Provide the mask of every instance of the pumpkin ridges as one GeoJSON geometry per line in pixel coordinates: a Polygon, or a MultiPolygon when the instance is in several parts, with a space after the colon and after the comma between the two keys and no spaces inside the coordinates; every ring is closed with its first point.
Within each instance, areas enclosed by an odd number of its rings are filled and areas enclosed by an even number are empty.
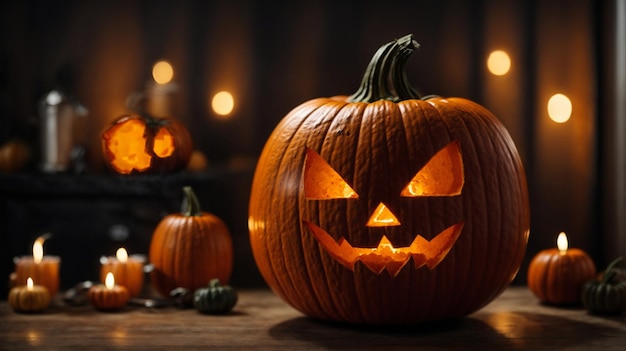
{"type": "Polygon", "coordinates": [[[167,267],[165,262],[173,262],[173,260],[168,257],[174,254],[174,250],[169,247],[168,241],[171,237],[169,231],[173,227],[170,223],[173,219],[172,217],[166,216],[157,226],[153,234],[150,251],[150,259],[154,267],[154,271],[151,277],[152,279],[153,286],[155,286],[161,295],[168,296],[169,292],[162,287],[174,285],[171,278],[172,267],[167,267]],[[158,242],[160,245],[156,246],[158,242]]]}
{"type": "MultiPolygon", "coordinates": [[[[500,141],[473,140],[487,135],[480,128],[482,122],[468,122],[476,135],[473,139],[458,120],[466,117],[472,107],[460,104],[461,115],[452,117],[450,127],[444,128],[446,116],[433,116],[433,131],[415,131],[414,143],[407,142],[408,151],[404,151],[400,139],[408,137],[392,115],[397,107],[390,102],[376,102],[359,106],[364,116],[355,116],[359,121],[358,136],[345,142],[346,136],[333,134],[335,127],[354,125],[340,120],[340,114],[337,110],[331,125],[322,125],[329,117],[318,110],[306,116],[306,120],[318,124],[316,128],[282,128],[288,123],[302,123],[296,115],[295,121],[281,122],[266,145],[263,154],[274,154],[275,158],[260,158],[258,168],[268,168],[256,173],[254,177],[276,175],[272,178],[253,182],[250,211],[250,217],[267,225],[251,225],[252,250],[264,249],[269,251],[254,254],[268,260],[259,264],[260,271],[279,283],[270,286],[284,299],[298,309],[317,318],[337,319],[360,323],[400,323],[454,317],[471,312],[484,304],[510,281],[496,281],[506,275],[497,264],[487,270],[490,259],[508,260],[500,254],[487,252],[487,257],[480,257],[487,248],[501,248],[505,239],[498,237],[504,221],[512,227],[524,222],[512,218],[521,213],[516,211],[507,218],[502,209],[493,209],[497,213],[489,214],[489,205],[498,205],[505,201],[498,192],[489,192],[485,185],[468,190],[461,200],[427,202],[410,208],[423,211],[406,220],[412,230],[420,227],[419,221],[425,221],[426,235],[430,238],[447,219],[444,211],[450,209],[468,224],[463,230],[461,244],[471,244],[469,248],[457,245],[449,252],[450,256],[432,271],[406,266],[393,279],[386,270],[378,275],[358,260],[353,271],[343,266],[321,249],[301,221],[312,221],[329,230],[333,237],[345,236],[349,239],[356,237],[364,243],[382,231],[356,228],[372,208],[389,197],[390,187],[411,167],[398,161],[412,151],[416,152],[412,162],[428,162],[422,152],[443,141],[439,136],[459,140],[465,156],[465,144],[472,142],[477,149],[468,162],[474,163],[472,176],[481,181],[482,171],[488,172],[494,161],[489,159],[482,160],[480,152],[489,153],[500,141]],[[355,188],[363,203],[352,205],[350,201],[325,202],[307,201],[290,182],[291,190],[280,189],[280,180],[302,179],[303,151],[298,149],[301,138],[319,146],[307,145],[330,163],[355,188]],[[456,279],[464,259],[479,266],[478,272],[456,279]],[[295,287],[304,287],[323,285],[310,295],[289,291],[295,287]],[[472,282],[485,277],[483,287],[460,282],[472,282]],[[257,201],[273,202],[274,215],[268,206],[257,201]],[[408,296],[409,290],[414,298],[408,302],[398,296],[408,296]],[[331,288],[342,296],[327,296],[331,288]],[[381,164],[370,164],[378,156],[382,157],[381,164]],[[295,212],[293,204],[293,196],[299,197],[295,212]],[[480,201],[481,196],[495,196],[487,201],[480,201]],[[464,288],[475,296],[470,301],[464,288]],[[313,296],[313,302],[306,300],[306,296],[313,296]],[[332,306],[342,310],[333,312],[332,306]],[[320,272],[312,271],[319,266],[320,272]]],[[[428,125],[424,115],[416,113],[415,129],[428,125]]],[[[522,239],[521,228],[513,228],[509,236],[522,239]]],[[[497,171],[519,180],[516,175],[505,169],[497,171]]],[[[395,211],[402,202],[394,199],[390,208],[395,211]]],[[[486,173],[484,181],[506,186],[488,179],[493,173],[486,173]]],[[[351,112],[353,106],[348,103],[341,111],[351,112]]],[[[508,162],[497,153],[496,161],[508,162]]],[[[516,253],[524,248],[510,249],[516,253]]],[[[315,100],[321,104],[327,100],[315,100]]],[[[473,179],[468,185],[476,185],[473,179]]]]}
{"type": "MultiPolygon", "coordinates": [[[[282,161],[284,162],[286,160],[283,159],[282,161]]],[[[292,277],[292,279],[293,279],[293,278],[292,277]]]]}
{"type": "MultiPolygon", "coordinates": [[[[253,181],[253,188],[260,188],[271,189],[269,196],[273,199],[278,189],[277,185],[281,180],[277,177],[282,169],[280,166],[283,161],[288,148],[284,146],[274,150],[274,144],[288,144],[294,137],[293,133],[287,135],[288,140],[283,139],[286,133],[278,133],[283,129],[293,131],[300,130],[303,124],[307,122],[307,118],[318,110],[323,99],[314,99],[304,103],[293,110],[279,123],[279,127],[272,134],[266,146],[259,157],[258,164],[271,164],[273,167],[257,167],[253,181]],[[260,180],[265,180],[268,184],[258,184],[260,180]],[[272,174],[266,175],[270,170],[272,174]]],[[[286,293],[283,294],[285,282],[280,280],[277,276],[273,252],[268,246],[273,238],[258,242],[263,239],[251,234],[251,246],[259,270],[268,284],[275,292],[286,300],[290,301],[286,293]],[[259,249],[258,245],[262,245],[265,249],[259,249]],[[266,255],[260,255],[261,251],[266,255]]],[[[273,205],[280,206],[280,204],[272,204],[264,199],[256,199],[256,193],[252,191],[249,203],[249,213],[254,214],[259,214],[264,217],[273,211],[273,205]]],[[[275,232],[280,234],[281,230],[278,222],[262,224],[270,227],[263,228],[266,236],[272,226],[276,226],[275,232]]],[[[256,233],[255,227],[257,219],[252,214],[250,229],[251,233],[256,233]]],[[[295,287],[291,286],[287,290],[294,291],[295,287]]]]}
{"type": "MultiPolygon", "coordinates": [[[[309,281],[323,281],[323,284],[313,284],[312,289],[315,299],[317,314],[324,318],[328,318],[326,311],[338,311],[337,305],[343,303],[327,297],[333,295],[331,288],[333,285],[331,273],[334,269],[334,261],[328,260],[322,255],[328,255],[313,238],[308,228],[301,228],[302,236],[300,242],[306,273],[309,281]],[[312,265],[311,262],[320,262],[320,265],[312,265]]],[[[313,120],[318,121],[316,129],[318,133],[311,133],[306,129],[300,131],[306,135],[302,138],[306,140],[303,146],[316,149],[323,153],[330,148],[329,156],[331,160],[337,157],[341,158],[343,150],[328,142],[329,136],[336,133],[337,128],[344,128],[336,125],[347,120],[339,117],[349,105],[343,101],[325,100],[322,107],[325,111],[323,115],[318,116],[313,120]],[[325,128],[319,128],[321,124],[325,128]]],[[[302,194],[298,200],[299,214],[309,208],[308,201],[302,194]]],[[[316,218],[324,205],[324,201],[316,201],[314,205],[316,218]]],[[[298,183],[302,183],[302,174],[299,174],[298,183]]],[[[347,114],[357,120],[359,115],[347,114]]],[[[303,153],[304,149],[295,152],[303,153]]]]}
{"type": "MultiPolygon", "coordinates": [[[[302,234],[294,245],[297,249],[288,251],[289,257],[283,256],[285,262],[294,261],[306,269],[306,279],[301,279],[296,275],[289,274],[289,280],[296,286],[307,286],[305,293],[310,295],[306,297],[299,296],[299,299],[304,299],[309,307],[302,307],[309,310],[315,309],[318,314],[323,314],[327,310],[336,310],[336,306],[333,300],[323,297],[329,295],[328,282],[327,265],[323,260],[320,267],[310,267],[308,256],[319,254],[319,249],[310,251],[305,248],[318,244],[312,239],[308,230],[303,228],[299,218],[302,211],[301,206],[306,206],[306,200],[295,195],[293,199],[295,204],[294,215],[294,221],[298,221],[302,234]],[[310,281],[324,280],[327,284],[311,284],[310,281]],[[298,252],[304,252],[302,256],[293,253],[298,252]]],[[[348,104],[338,100],[325,99],[318,101],[320,105],[315,111],[315,118],[309,118],[310,115],[302,118],[303,122],[295,133],[293,138],[286,148],[304,162],[303,154],[306,147],[322,148],[325,139],[333,127],[337,115],[348,104]],[[319,131],[315,137],[299,137],[301,133],[307,135],[312,127],[319,131]],[[298,144],[294,145],[295,140],[298,144]]],[[[302,178],[302,164],[293,163],[290,154],[286,154],[284,160],[294,168],[293,176],[298,187],[302,178]]],[[[281,169],[287,167],[281,162],[281,169]]]]}
{"type": "MultiPolygon", "coordinates": [[[[490,165],[486,165],[488,169],[494,170],[488,173],[491,179],[485,178],[485,172],[482,172],[486,184],[490,184],[491,191],[497,194],[488,198],[495,200],[487,206],[493,209],[498,209],[498,211],[489,211],[488,214],[492,215],[488,222],[493,224],[496,232],[503,233],[507,232],[506,222],[502,220],[502,208],[508,204],[517,203],[519,202],[509,197],[514,192],[502,192],[500,182],[507,180],[512,177],[505,177],[501,176],[502,173],[506,174],[510,173],[501,169],[502,165],[510,163],[489,160],[490,165]]],[[[481,140],[483,147],[483,153],[490,155],[502,155],[504,146],[495,144],[503,144],[502,140],[508,133],[499,132],[493,128],[500,123],[494,119],[488,119],[492,114],[477,105],[462,99],[449,99],[451,105],[453,102],[464,103],[469,105],[468,113],[472,115],[478,130],[487,131],[492,137],[481,140]]],[[[518,250],[516,255],[508,258],[509,265],[504,268],[492,269],[496,273],[497,281],[508,281],[511,274],[511,270],[510,266],[519,266],[521,258],[519,252],[524,250],[518,250]]],[[[485,250],[488,252],[504,252],[509,251],[508,247],[520,247],[519,243],[512,245],[503,238],[499,238],[494,248],[485,250]]],[[[492,295],[489,300],[500,294],[504,287],[494,287],[488,290],[493,291],[492,295]]],[[[490,272],[485,272],[485,276],[491,276],[490,272]]],[[[491,244],[497,240],[489,240],[488,243],[491,244]]],[[[470,136],[476,133],[470,132],[470,136]]],[[[510,179],[516,183],[517,180],[510,179]]],[[[501,254],[505,256],[509,255],[501,254]]]]}
{"type": "MultiPolygon", "coordinates": [[[[212,241],[211,250],[211,256],[213,259],[210,266],[208,264],[206,268],[214,267],[210,274],[215,276],[226,285],[228,283],[232,270],[233,255],[232,254],[232,241],[230,236],[223,235],[227,229],[225,224],[217,217],[206,212],[205,212],[205,220],[202,224],[207,233],[214,233],[211,236],[212,241]],[[221,251],[226,254],[220,255],[221,251]]],[[[207,281],[203,284],[206,285],[207,281]]]]}
{"type": "Polygon", "coordinates": [[[540,301],[549,303],[560,304],[574,304],[580,302],[580,298],[581,288],[588,279],[592,279],[595,275],[595,266],[584,252],[578,249],[568,249],[567,255],[561,255],[557,249],[553,248],[548,250],[543,254],[536,255],[530,263],[528,274],[528,287],[537,297],[540,301]]]}
{"type": "MultiPolygon", "coordinates": [[[[387,195],[396,198],[402,189],[397,189],[394,185],[402,182],[406,179],[410,179],[406,171],[401,170],[406,169],[407,159],[406,147],[401,153],[397,135],[401,132],[400,128],[395,127],[402,124],[397,121],[402,121],[398,104],[387,101],[380,101],[380,106],[382,110],[377,113],[387,116],[380,120],[381,128],[376,128],[376,125],[371,125],[373,130],[380,133],[379,139],[382,146],[380,149],[383,162],[379,163],[382,170],[391,169],[395,169],[385,186],[379,188],[386,194],[385,201],[386,205],[397,215],[400,214],[400,209],[391,198],[387,202],[387,195]],[[405,167],[397,167],[402,164],[405,167]]],[[[410,306],[412,297],[404,294],[397,294],[388,289],[380,289],[379,296],[379,302],[381,306],[385,306],[381,311],[381,315],[376,319],[383,320],[392,320],[394,315],[397,315],[399,311],[393,306],[403,306],[403,310],[410,306]],[[395,300],[399,302],[390,305],[388,302],[395,300]]],[[[407,222],[407,218],[400,218],[401,225],[397,227],[391,227],[383,229],[383,234],[394,231],[395,228],[399,228],[403,232],[408,232],[407,222]]],[[[385,275],[383,279],[397,283],[406,280],[401,276],[392,277],[387,271],[380,273],[385,275]]],[[[377,230],[371,230],[370,232],[376,234],[377,230]]],[[[413,262],[406,262],[410,265],[413,262]]],[[[374,239],[379,239],[376,235],[374,239]]]]}
{"type": "MultiPolygon", "coordinates": [[[[346,158],[356,157],[358,149],[355,145],[350,150],[341,143],[348,138],[361,138],[360,128],[363,112],[367,104],[363,103],[351,104],[345,103],[338,108],[323,138],[310,137],[317,141],[313,144],[307,141],[307,146],[318,148],[321,154],[326,156],[325,160],[332,163],[346,164],[342,161],[346,158]],[[336,134],[341,134],[342,138],[331,138],[336,134]]],[[[343,266],[338,266],[336,261],[312,238],[308,229],[304,229],[302,233],[306,236],[306,240],[314,249],[309,252],[305,249],[308,265],[311,257],[315,257],[317,261],[321,262],[323,278],[328,288],[323,297],[318,294],[317,300],[329,300],[335,306],[332,310],[343,318],[348,319],[354,319],[349,314],[353,309],[345,308],[353,303],[351,296],[356,296],[356,289],[352,283],[348,289],[354,293],[336,294],[338,282],[331,278],[345,272],[343,266]]],[[[316,207],[314,218],[325,224],[325,220],[320,218],[319,212],[323,210],[323,202],[308,204],[306,199],[301,199],[303,208],[316,207]]],[[[345,229],[345,233],[340,233],[344,236],[351,237],[350,231],[349,216],[345,216],[341,227],[345,229]]],[[[344,204],[346,213],[350,211],[350,200],[344,204]]],[[[321,310],[322,318],[333,318],[321,310]]],[[[354,187],[354,179],[346,179],[350,185],[354,187]]],[[[315,271],[315,267],[308,271],[315,271]]],[[[338,222],[343,220],[335,218],[338,222]]]]}
{"type": "Polygon", "coordinates": [[[178,287],[194,290],[207,284],[210,279],[217,278],[225,282],[229,281],[233,262],[232,241],[226,225],[217,217],[207,212],[201,212],[200,216],[185,216],[179,213],[166,216],[159,224],[154,232],[150,249],[151,260],[155,268],[153,275],[153,284],[162,296],[169,296],[170,291],[178,287]]]}
{"type": "MultiPolygon", "coordinates": [[[[526,183],[524,170],[519,157],[515,157],[511,152],[512,140],[504,127],[492,114],[476,104],[473,109],[475,115],[482,115],[483,128],[490,128],[492,136],[491,141],[494,150],[503,158],[503,162],[498,162],[494,160],[496,172],[495,176],[496,188],[500,195],[499,197],[501,206],[495,208],[502,208],[508,204],[515,204],[522,203],[522,206],[516,206],[515,210],[519,212],[518,223],[511,223],[517,231],[524,232],[524,228],[529,228],[529,215],[526,210],[528,206],[528,195],[524,188],[526,183]],[[503,174],[517,174],[518,178],[500,176],[503,174]],[[517,191],[502,192],[501,188],[512,189],[518,188],[517,191]],[[517,188],[516,184],[525,184],[517,188]]],[[[509,259],[504,261],[504,269],[500,270],[499,280],[505,282],[511,282],[515,276],[524,256],[525,250],[518,250],[511,252],[510,248],[525,248],[527,244],[527,235],[516,235],[512,238],[508,237],[499,240],[500,244],[499,252],[510,251],[509,259]],[[509,240],[517,238],[517,243],[509,240]]],[[[507,233],[506,221],[501,220],[499,233],[507,233]]],[[[506,284],[498,289],[494,289],[494,298],[502,292],[506,286],[506,284]]],[[[507,215],[506,211],[499,219],[507,215]]]]}
{"type": "MultiPolygon", "coordinates": [[[[426,111],[431,111],[433,119],[439,120],[442,125],[441,130],[436,137],[440,143],[447,143],[453,140],[457,140],[462,145],[463,155],[463,162],[464,172],[470,173],[467,166],[471,163],[469,156],[476,153],[474,144],[471,138],[471,133],[468,129],[463,120],[457,125],[451,126],[451,122],[456,122],[458,117],[455,112],[454,118],[442,112],[441,109],[451,107],[446,104],[441,102],[441,98],[433,98],[426,101],[427,105],[423,105],[426,111]],[[458,137],[459,135],[468,135],[468,141],[458,137]],[[464,128],[462,132],[458,131],[460,127],[464,128]],[[448,137],[443,137],[444,132],[448,137]]],[[[427,315],[436,314],[438,310],[446,309],[463,310],[468,303],[473,303],[475,298],[469,290],[462,295],[458,295],[455,301],[448,298],[442,301],[440,296],[436,295],[431,296],[434,301],[427,310],[427,315]]],[[[458,268],[460,264],[453,260],[458,254],[458,250],[464,249],[472,252],[473,248],[478,244],[478,240],[474,240],[468,235],[472,233],[470,225],[466,225],[461,234],[459,241],[464,245],[455,245],[454,252],[447,264],[455,270],[449,275],[458,276],[458,268]]],[[[475,199],[464,186],[463,191],[464,195],[460,210],[456,210],[462,213],[460,220],[464,220],[467,217],[465,213],[468,208],[472,208],[475,206],[471,202],[475,199]],[[470,203],[466,205],[466,201],[470,203]]],[[[464,266],[470,269],[476,269],[474,262],[476,258],[469,255],[461,255],[461,257],[467,257],[468,261],[464,266]]],[[[456,280],[450,283],[455,287],[447,289],[455,290],[467,285],[467,281],[456,280]]],[[[451,284],[443,280],[443,276],[436,279],[433,277],[430,284],[438,288],[442,283],[451,284]]],[[[480,286],[482,276],[471,283],[472,285],[480,286]]],[[[479,289],[473,289],[474,295],[478,295],[479,289]]],[[[427,138],[434,142],[435,136],[427,138]]],[[[437,150],[441,146],[437,146],[432,150],[437,150]]],[[[452,213],[448,208],[445,213],[452,213]]],[[[461,278],[468,275],[460,274],[461,278]]]]}
{"type": "MultiPolygon", "coordinates": [[[[512,211],[516,211],[519,201],[503,202],[500,179],[515,177],[511,174],[518,174],[520,170],[502,173],[498,161],[494,156],[501,157],[501,145],[493,145],[506,135],[494,130],[493,126],[499,122],[495,120],[487,120],[487,116],[492,115],[484,109],[478,109],[477,105],[470,103],[465,100],[457,100],[469,106],[468,111],[474,118],[476,128],[474,132],[470,131],[470,135],[482,130],[483,134],[488,133],[490,137],[479,141],[483,156],[481,160],[483,163],[482,168],[489,170],[488,173],[482,172],[482,178],[486,184],[484,189],[490,194],[487,198],[492,200],[484,207],[492,209],[487,212],[487,222],[493,226],[486,229],[501,234],[487,241],[488,247],[486,251],[497,254],[496,261],[512,261],[518,268],[521,261],[510,257],[510,248],[522,248],[526,245],[511,245],[501,233],[508,233],[518,238],[521,228],[512,227],[512,224],[502,220],[506,214],[506,207],[514,206],[512,211]]],[[[510,269],[506,269],[485,263],[490,270],[484,273],[486,277],[495,276],[491,286],[484,286],[484,291],[480,294],[485,296],[484,301],[480,303],[480,307],[499,295],[509,282],[510,269]],[[494,286],[493,282],[501,282],[494,286]]]]}
{"type": "MultiPolygon", "coordinates": [[[[311,119],[309,114],[302,118],[302,122],[297,130],[293,134],[294,136],[285,147],[286,152],[281,161],[280,169],[293,168],[293,172],[284,172],[292,174],[299,184],[301,177],[302,164],[291,164],[291,155],[295,154],[294,158],[300,158],[306,147],[312,147],[311,138],[299,137],[302,133],[306,134],[312,128],[321,129],[318,136],[312,139],[318,143],[323,142],[324,136],[328,133],[339,110],[346,105],[345,102],[329,99],[320,99],[318,107],[315,111],[315,118],[311,119]],[[324,129],[319,128],[323,125],[324,129]]],[[[306,286],[307,288],[298,290],[298,299],[303,302],[301,308],[307,310],[313,309],[321,313],[328,308],[334,308],[332,300],[320,297],[331,292],[320,291],[325,287],[313,283],[312,280],[322,279],[326,280],[327,264],[321,263],[325,268],[321,269],[319,277],[314,278],[309,275],[308,279],[300,280],[290,269],[288,279],[296,286],[306,286]],[[327,308],[321,305],[327,303],[327,308]]],[[[314,253],[304,249],[302,256],[296,254],[306,247],[316,244],[307,230],[303,228],[302,235],[298,241],[293,243],[297,250],[283,248],[283,252],[289,255],[282,254],[288,262],[295,261],[297,266],[305,267],[310,272],[315,272],[318,268],[311,269],[308,265],[308,255],[314,253]]],[[[301,213],[302,201],[307,201],[293,197],[295,204],[293,213],[295,222],[301,213]]],[[[301,222],[297,224],[302,226],[301,222]]]]}

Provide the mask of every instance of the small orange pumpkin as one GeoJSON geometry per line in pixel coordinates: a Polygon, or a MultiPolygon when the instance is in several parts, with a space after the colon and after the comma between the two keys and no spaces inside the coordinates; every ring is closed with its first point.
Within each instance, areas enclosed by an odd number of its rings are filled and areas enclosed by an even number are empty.
{"type": "Polygon", "coordinates": [[[163,218],[154,231],[151,241],[149,252],[149,259],[153,266],[151,274],[151,280],[155,289],[165,297],[169,297],[171,291],[177,288],[185,288],[192,292],[201,287],[207,286],[212,279],[218,279],[225,284],[229,281],[233,265],[233,249],[231,236],[225,223],[215,215],[202,211],[198,200],[191,187],[184,187],[185,199],[180,213],[171,214],[163,218]]]}
{"type": "Polygon", "coordinates": [[[141,173],[168,173],[182,170],[187,166],[193,150],[191,137],[186,127],[180,122],[171,118],[159,118],[144,113],[120,116],[102,134],[102,141],[104,160],[110,167],[120,174],[141,173]]]}
{"type": "Polygon", "coordinates": [[[535,255],[529,264],[527,276],[527,283],[528,287],[531,291],[541,302],[556,305],[577,305],[581,303],[581,297],[584,285],[587,281],[595,278],[596,274],[596,268],[592,259],[582,250],[575,248],[568,248],[565,234],[561,233],[558,241],[563,242],[561,239],[565,238],[564,247],[546,249],[541,251],[535,255]]]}
{"type": "Polygon", "coordinates": [[[115,310],[123,308],[127,304],[130,297],[129,291],[123,286],[115,284],[114,275],[109,272],[105,280],[105,285],[101,284],[93,285],[88,291],[88,299],[90,302],[96,309],[105,311],[110,310],[115,310]]]}
{"type": "Polygon", "coordinates": [[[19,139],[13,139],[0,146],[0,171],[10,173],[22,170],[28,162],[30,158],[30,148],[27,143],[19,139]]]}
{"type": "Polygon", "coordinates": [[[389,42],[378,50],[367,69],[360,89],[353,95],[310,100],[293,109],[279,124],[269,138],[258,161],[251,190],[248,221],[252,250],[258,267],[269,286],[289,304],[306,314],[320,319],[371,324],[393,324],[422,322],[462,316],[476,311],[500,294],[514,278],[524,256],[529,232],[529,207],[525,173],[514,143],[502,124],[484,107],[463,98],[420,97],[410,85],[404,69],[408,57],[418,46],[411,35],[389,42]]]}
{"type": "Polygon", "coordinates": [[[10,290],[8,298],[8,303],[13,310],[19,312],[39,312],[45,310],[49,305],[51,301],[51,297],[47,287],[40,285],[34,285],[32,279],[28,277],[27,285],[14,287],[10,290]]]}

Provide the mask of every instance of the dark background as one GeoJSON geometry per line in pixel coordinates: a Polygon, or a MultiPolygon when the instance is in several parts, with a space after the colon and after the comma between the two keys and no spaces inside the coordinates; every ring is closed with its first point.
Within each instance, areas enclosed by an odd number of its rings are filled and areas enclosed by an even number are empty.
{"type": "Polygon", "coordinates": [[[7,1],[0,3],[0,144],[17,137],[30,143],[33,153],[30,164],[18,173],[2,175],[0,189],[1,275],[11,272],[13,256],[30,254],[33,240],[45,231],[55,234],[45,245],[46,253],[62,255],[62,287],[67,288],[80,280],[95,279],[99,255],[111,255],[118,246],[127,246],[132,253],[146,253],[152,229],[165,214],[178,210],[182,184],[193,184],[205,208],[223,218],[231,229],[237,250],[233,286],[261,286],[262,282],[250,254],[247,232],[247,201],[256,158],[275,124],[292,108],[311,98],[354,93],[370,58],[380,45],[411,32],[422,46],[407,64],[412,82],[422,93],[465,97],[483,104],[500,118],[515,140],[527,170],[531,200],[531,233],[527,257],[516,282],[524,282],[527,262],[540,250],[554,246],[558,232],[566,231],[572,247],[584,248],[600,266],[626,251],[623,217],[624,190],[623,163],[617,142],[624,133],[617,121],[625,119],[618,88],[625,78],[617,73],[622,57],[616,21],[619,1],[500,1],[492,0],[470,1],[259,1],[231,0],[221,1],[7,1]],[[210,166],[206,172],[144,177],[114,176],[102,161],[99,135],[106,125],[126,111],[125,99],[148,85],[152,65],[163,58],[173,64],[178,90],[174,97],[174,115],[190,128],[195,147],[207,156],[210,166]],[[46,92],[59,86],[73,95],[90,110],[77,139],[85,140],[87,167],[85,174],[42,174],[37,167],[39,137],[37,102],[46,92]],[[545,106],[549,97],[558,91],[571,97],[574,111],[570,122],[558,125],[548,119],[545,106]],[[221,89],[233,92],[237,107],[228,119],[218,118],[209,109],[210,96],[221,89]],[[512,70],[504,77],[489,75],[484,62],[489,52],[496,49],[506,50],[512,58],[512,70]],[[112,234],[121,227],[129,234],[121,239],[112,234]]]}

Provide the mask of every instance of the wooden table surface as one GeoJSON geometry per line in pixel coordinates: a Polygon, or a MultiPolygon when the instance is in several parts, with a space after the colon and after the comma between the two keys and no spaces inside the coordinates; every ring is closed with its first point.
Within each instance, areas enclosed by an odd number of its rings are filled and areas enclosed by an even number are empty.
{"type": "Polygon", "coordinates": [[[580,308],[558,308],[540,305],[525,287],[513,287],[483,309],[463,319],[431,326],[421,325],[396,328],[355,327],[317,321],[304,316],[284,303],[269,290],[239,291],[239,302],[231,314],[221,316],[203,315],[192,309],[181,310],[174,307],[151,308],[128,306],[121,311],[113,313],[97,312],[91,306],[69,307],[58,301],[42,314],[20,314],[12,312],[5,301],[0,302],[0,350],[28,349],[85,350],[111,349],[148,350],[177,349],[203,349],[322,350],[332,349],[351,350],[448,350],[453,349],[476,350],[626,350],[626,316],[608,318],[593,316],[580,308]]]}

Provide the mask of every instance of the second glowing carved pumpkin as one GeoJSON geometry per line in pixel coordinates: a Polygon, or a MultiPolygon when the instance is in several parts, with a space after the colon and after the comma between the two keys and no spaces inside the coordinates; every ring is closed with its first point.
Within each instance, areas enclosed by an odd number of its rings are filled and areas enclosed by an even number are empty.
{"type": "Polygon", "coordinates": [[[463,316],[479,309],[501,293],[514,277],[524,256],[529,230],[528,197],[524,170],[512,140],[500,122],[485,108],[462,98],[420,98],[408,84],[404,69],[407,58],[417,46],[411,35],[382,46],[371,62],[359,91],[352,96],[313,99],[295,108],[278,125],[266,144],[258,162],[253,182],[249,210],[249,226],[252,249],[259,269],[269,286],[288,303],[304,313],[317,318],[355,323],[390,324],[419,322],[463,316]]]}
{"type": "Polygon", "coordinates": [[[112,169],[121,174],[142,173],[169,173],[184,169],[189,162],[193,150],[191,137],[186,127],[180,122],[171,118],[158,118],[144,114],[125,115],[118,118],[102,133],[102,143],[104,160],[112,169]]]}

